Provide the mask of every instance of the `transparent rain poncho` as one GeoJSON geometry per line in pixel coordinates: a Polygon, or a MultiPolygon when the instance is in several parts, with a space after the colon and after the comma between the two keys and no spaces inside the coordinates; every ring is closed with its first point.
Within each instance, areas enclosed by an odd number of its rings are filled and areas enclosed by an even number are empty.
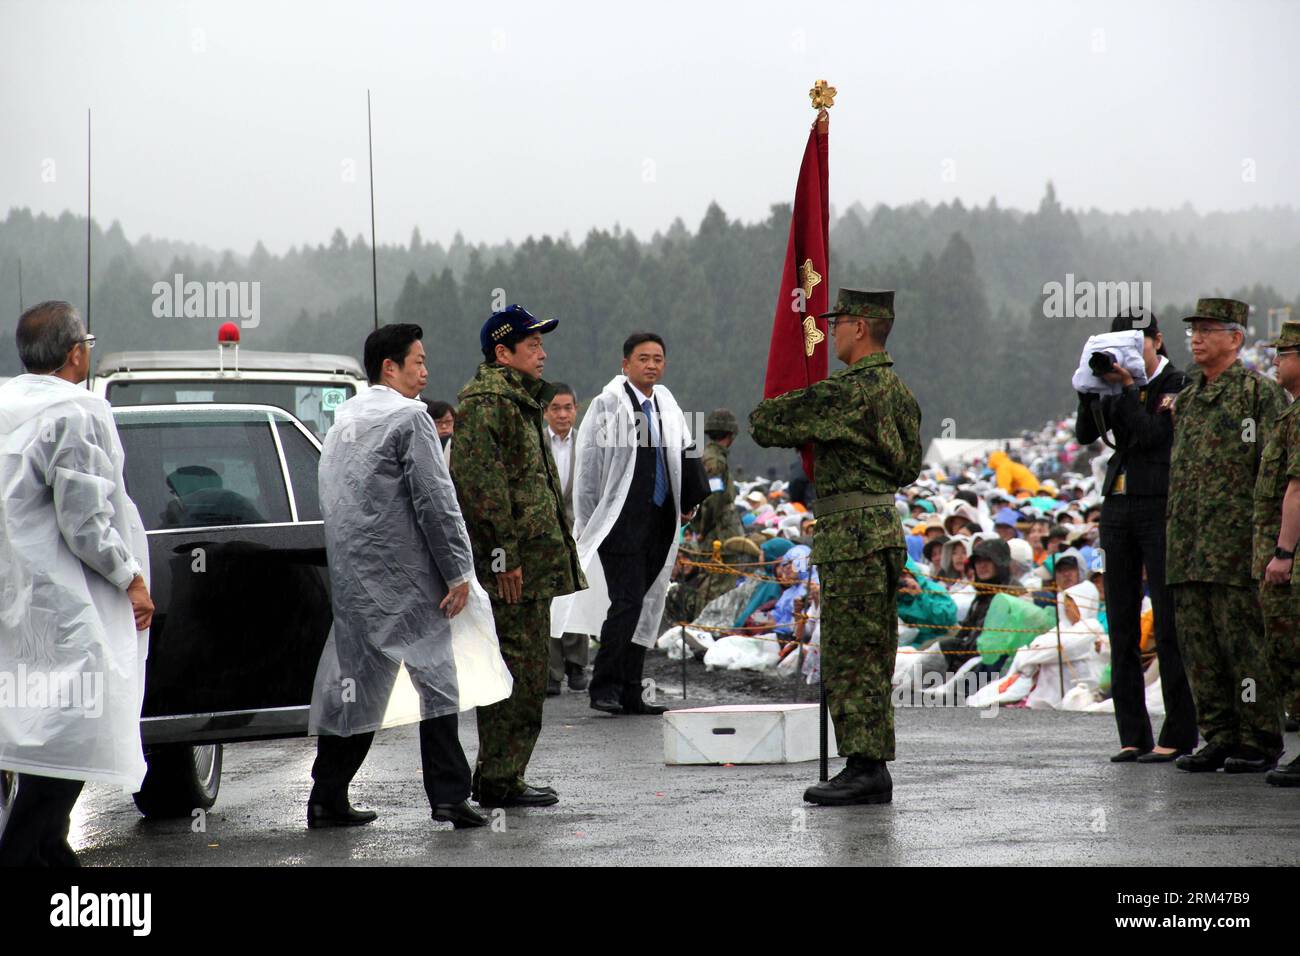
{"type": "Polygon", "coordinates": [[[319,487],[332,589],[334,625],[318,666],[313,692],[309,733],[346,736],[486,705],[509,697],[513,681],[500,655],[489,599],[474,577],[471,545],[435,429],[424,404],[377,385],[340,405],[320,459],[319,487]],[[451,586],[468,581],[471,590],[466,608],[450,621],[438,606],[451,586]]]}
{"type": "Polygon", "coordinates": [[[81,387],[50,375],[23,374],[0,386],[0,769],[119,786],[131,793],[139,789],[145,772],[139,725],[143,694],[148,632],[137,632],[126,588],[138,572],[148,581],[148,544],[141,518],[125,491],[122,448],[108,402],[81,387]]]}

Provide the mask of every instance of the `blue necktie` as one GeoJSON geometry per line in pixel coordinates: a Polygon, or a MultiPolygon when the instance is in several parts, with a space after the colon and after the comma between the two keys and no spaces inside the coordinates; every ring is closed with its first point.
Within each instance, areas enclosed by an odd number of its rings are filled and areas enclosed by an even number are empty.
{"type": "Polygon", "coordinates": [[[641,406],[646,417],[651,446],[655,449],[656,466],[655,481],[652,497],[652,501],[655,506],[662,506],[666,499],[667,491],[667,479],[665,463],[660,448],[654,424],[654,412],[651,400],[644,400],[641,406]]]}

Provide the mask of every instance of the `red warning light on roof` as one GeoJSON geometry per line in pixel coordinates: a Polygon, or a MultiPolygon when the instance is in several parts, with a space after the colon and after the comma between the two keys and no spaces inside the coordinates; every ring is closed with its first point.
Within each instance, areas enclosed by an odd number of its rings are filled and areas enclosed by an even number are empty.
{"type": "Polygon", "coordinates": [[[218,333],[218,344],[238,344],[240,340],[240,333],[239,326],[233,322],[227,322],[220,326],[218,333]]]}

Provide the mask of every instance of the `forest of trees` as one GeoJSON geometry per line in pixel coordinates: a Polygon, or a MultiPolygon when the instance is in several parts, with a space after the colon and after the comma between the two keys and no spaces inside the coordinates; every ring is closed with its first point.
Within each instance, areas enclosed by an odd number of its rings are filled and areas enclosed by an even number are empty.
{"type": "MultiPolygon", "coordinates": [[[[1189,209],[1111,214],[1065,210],[1049,184],[1037,210],[1030,212],[953,204],[849,209],[832,220],[830,284],[896,289],[897,320],[889,346],[897,368],[922,405],[926,440],[944,427],[958,437],[1003,437],[1067,414],[1074,406],[1069,381],[1085,336],[1104,327],[1100,319],[1044,317],[1043,285],[1054,280],[1150,281],[1161,321],[1171,333],[1171,355],[1179,366],[1189,363],[1179,320],[1200,295],[1232,295],[1260,310],[1299,302],[1300,213],[1289,209],[1201,215],[1189,209]]],[[[656,330],[668,341],[667,383],[688,412],[728,405],[743,420],[760,396],[791,211],[780,203],[760,223],[735,222],[714,204],[693,232],[681,220],[645,241],[617,227],[591,231],[582,241],[547,236],[493,246],[456,239],[449,247],[423,241],[417,229],[406,246],[379,246],[380,319],[423,325],[431,379],[425,397],[453,400],[479,360],[478,332],[497,290],[541,316],[560,318],[559,330],[547,338],[547,379],[569,382],[585,400],[618,371],[622,341],[632,329],[656,330]]],[[[116,221],[105,231],[94,225],[93,323],[100,350],[214,347],[217,319],[154,318],[152,285],[181,272],[187,281],[258,281],[261,294],[261,327],[244,332],[244,347],[358,354],[372,320],[369,243],[336,231],[330,242],[272,255],[259,244],[246,256],[146,236],[132,244],[116,221]]],[[[25,304],[57,296],[85,308],[85,219],[68,212],[55,219],[14,208],[0,225],[0,300],[9,330],[17,316],[19,260],[25,304]]],[[[762,451],[743,434],[732,458],[748,468],[784,466],[791,454],[762,451]]],[[[11,330],[0,337],[0,376],[19,372],[11,330]]]]}

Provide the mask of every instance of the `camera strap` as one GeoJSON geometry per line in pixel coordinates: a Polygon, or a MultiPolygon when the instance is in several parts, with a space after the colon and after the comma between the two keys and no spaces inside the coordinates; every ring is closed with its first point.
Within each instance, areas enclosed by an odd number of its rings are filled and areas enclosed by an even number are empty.
{"type": "Polygon", "coordinates": [[[1100,408],[1101,402],[1098,400],[1090,403],[1092,416],[1098,432],[1099,436],[1105,445],[1115,451],[1116,447],[1107,437],[1107,428],[1100,408]]]}

